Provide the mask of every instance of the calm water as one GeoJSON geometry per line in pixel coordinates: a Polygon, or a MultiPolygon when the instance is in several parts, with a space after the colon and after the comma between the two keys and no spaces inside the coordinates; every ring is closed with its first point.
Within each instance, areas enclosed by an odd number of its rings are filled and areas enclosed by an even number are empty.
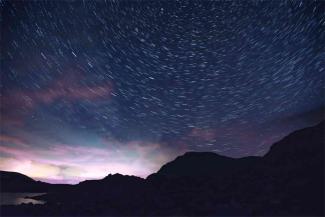
{"type": "Polygon", "coordinates": [[[42,204],[46,203],[44,201],[27,198],[24,197],[30,197],[37,196],[45,194],[46,193],[0,193],[0,205],[17,205],[25,203],[42,204]]]}

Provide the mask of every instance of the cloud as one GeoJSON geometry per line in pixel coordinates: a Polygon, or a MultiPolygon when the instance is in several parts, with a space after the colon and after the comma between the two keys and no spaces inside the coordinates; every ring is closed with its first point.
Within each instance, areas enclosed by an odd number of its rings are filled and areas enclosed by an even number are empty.
{"type": "Polygon", "coordinates": [[[5,157],[0,157],[0,169],[3,170],[13,171],[22,173],[38,179],[50,177],[55,177],[53,178],[59,177],[60,172],[60,168],[58,166],[44,163],[42,163],[35,161],[26,159],[5,157]]]}
{"type": "Polygon", "coordinates": [[[43,104],[47,105],[51,104],[60,99],[69,102],[73,102],[83,100],[93,101],[103,99],[109,99],[113,90],[113,85],[111,81],[107,81],[96,84],[82,84],[80,81],[84,79],[82,76],[73,74],[68,76],[64,76],[53,81],[46,87],[35,90],[11,90],[8,92],[0,95],[0,100],[1,116],[6,117],[2,120],[4,125],[22,126],[24,117],[39,106],[43,104]]]}
{"type": "Polygon", "coordinates": [[[292,123],[297,124],[297,122],[302,122],[310,124],[316,124],[323,120],[325,120],[325,105],[323,105],[310,110],[305,111],[291,115],[285,117],[274,121],[276,124],[281,123],[292,123]]]}
{"type": "Polygon", "coordinates": [[[22,107],[29,109],[33,109],[40,104],[49,104],[53,103],[56,99],[64,99],[69,101],[80,100],[94,100],[99,99],[103,97],[110,97],[112,90],[112,84],[109,82],[98,84],[99,85],[87,86],[75,85],[69,81],[61,80],[61,79],[54,82],[54,84],[47,88],[39,90],[21,91],[12,91],[5,95],[0,96],[1,97],[2,107],[6,108],[17,107],[17,108],[22,107]]]}
{"type": "Polygon", "coordinates": [[[25,174],[34,178],[49,181],[55,183],[62,181],[75,183],[87,179],[99,179],[104,177],[110,173],[118,173],[130,175],[136,175],[141,177],[145,177],[152,173],[157,171],[163,164],[171,160],[184,151],[180,150],[176,151],[167,148],[160,144],[147,142],[135,141],[124,143],[120,143],[116,141],[104,141],[101,147],[72,146],[67,144],[59,144],[53,145],[47,148],[20,147],[14,147],[0,146],[0,152],[6,154],[5,157],[0,157],[0,169],[19,172],[25,174]]]}
{"type": "Polygon", "coordinates": [[[207,129],[193,128],[191,132],[190,132],[188,136],[190,137],[197,138],[204,141],[208,141],[215,140],[217,137],[216,129],[207,129]]]}
{"type": "Polygon", "coordinates": [[[16,144],[17,145],[26,147],[26,145],[25,141],[24,141],[21,139],[16,137],[5,135],[0,135],[0,144],[8,143],[12,144],[16,144]]]}

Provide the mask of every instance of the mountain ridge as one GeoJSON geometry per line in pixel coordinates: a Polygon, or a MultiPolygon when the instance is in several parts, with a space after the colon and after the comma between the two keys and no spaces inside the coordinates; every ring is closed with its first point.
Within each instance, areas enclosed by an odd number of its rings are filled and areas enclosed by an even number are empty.
{"type": "Polygon", "coordinates": [[[75,216],[86,215],[113,215],[117,216],[144,215],[176,215],[243,216],[324,216],[324,145],[325,122],[321,121],[318,125],[295,131],[274,144],[270,149],[268,153],[261,157],[231,158],[208,152],[189,152],[164,165],[155,173],[144,179],[134,176],[126,176],[119,174],[109,175],[100,180],[90,180],[82,182],[67,189],[35,197],[47,201],[47,205],[37,206],[3,206],[4,214],[13,215],[21,215],[27,213],[42,215],[50,213],[54,215],[71,215],[75,216]]]}
{"type": "MultiPolygon", "coordinates": [[[[278,148],[280,144],[282,150],[281,141],[283,144],[283,140],[288,140],[292,136],[302,131],[303,131],[315,128],[323,128],[323,130],[320,130],[325,140],[325,133],[324,129],[325,124],[325,119],[319,123],[317,125],[308,127],[294,131],[281,139],[281,140],[276,142],[271,145],[268,152],[263,156],[248,156],[239,158],[235,158],[221,155],[217,153],[213,152],[203,152],[189,151],[177,157],[173,160],[161,166],[161,168],[156,172],[151,174],[147,177],[145,179],[150,179],[151,176],[156,174],[160,172],[160,173],[164,173],[165,168],[169,166],[177,161],[182,160],[185,158],[193,158],[197,157],[202,159],[208,161],[211,156],[214,160],[219,159],[220,161],[224,160],[229,162],[234,161],[240,161],[249,160],[254,161],[265,158],[270,158],[271,152],[278,148]]],[[[50,184],[42,181],[37,181],[30,177],[21,173],[10,171],[0,171],[1,180],[5,178],[6,174],[16,175],[21,177],[23,176],[30,181],[41,183],[50,184]]],[[[74,185],[89,181],[95,181],[106,180],[111,177],[117,176],[128,177],[136,177],[140,179],[144,179],[139,177],[132,175],[124,175],[118,173],[114,174],[109,174],[101,179],[95,179],[85,180],[80,182],[74,185]]],[[[52,184],[55,185],[72,185],[70,184],[52,184]]]]}

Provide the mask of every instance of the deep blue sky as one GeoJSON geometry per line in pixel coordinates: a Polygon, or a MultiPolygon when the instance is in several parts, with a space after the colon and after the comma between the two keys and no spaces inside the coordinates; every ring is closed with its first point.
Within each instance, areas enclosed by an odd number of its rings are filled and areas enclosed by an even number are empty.
{"type": "Polygon", "coordinates": [[[0,169],[19,171],[41,179],[72,182],[86,178],[97,178],[111,172],[117,172],[145,176],[159,168],[162,164],[187,151],[213,151],[220,154],[235,157],[264,154],[271,144],[294,130],[317,123],[324,117],[325,24],[324,1],[112,1],[1,1],[1,131],[0,169]]]}

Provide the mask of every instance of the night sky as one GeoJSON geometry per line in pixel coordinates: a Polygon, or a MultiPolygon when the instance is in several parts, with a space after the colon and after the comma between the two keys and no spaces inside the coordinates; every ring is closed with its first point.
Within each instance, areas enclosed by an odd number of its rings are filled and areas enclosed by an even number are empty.
{"type": "Polygon", "coordinates": [[[0,169],[20,172],[35,178],[51,182],[75,183],[83,179],[101,178],[110,173],[130,174],[144,177],[158,170],[163,164],[188,151],[212,151],[225,156],[238,157],[265,154],[273,143],[294,130],[315,124],[324,118],[325,34],[325,1],[108,1],[0,1],[1,13],[1,96],[0,169]]]}

